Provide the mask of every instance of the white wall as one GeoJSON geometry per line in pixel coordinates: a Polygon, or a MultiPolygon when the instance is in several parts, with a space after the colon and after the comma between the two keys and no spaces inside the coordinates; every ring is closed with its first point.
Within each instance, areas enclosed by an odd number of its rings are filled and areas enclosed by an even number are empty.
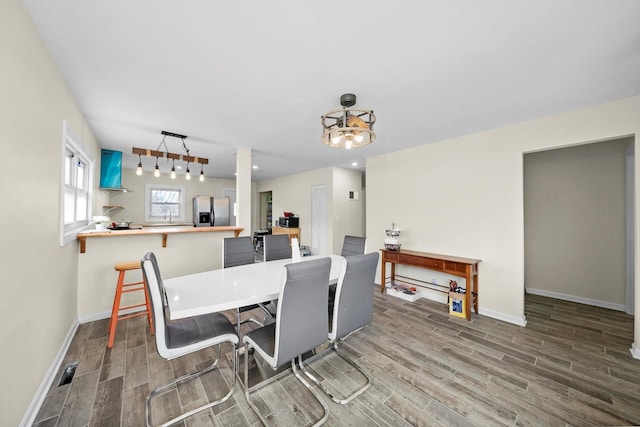
{"type": "MultiPolygon", "coordinates": [[[[400,240],[404,248],[482,259],[479,268],[479,305],[481,313],[519,324],[524,324],[524,256],[523,153],[639,134],[640,128],[640,96],[465,136],[367,159],[367,236],[371,247],[382,246],[386,230],[394,220],[403,229],[400,240]]],[[[636,181],[636,223],[638,219],[638,186],[636,181]]],[[[636,343],[640,322],[640,315],[636,314],[636,343]]],[[[636,278],[639,264],[636,258],[636,278]]]]}
{"type": "Polygon", "coordinates": [[[633,143],[632,137],[623,139],[526,154],[524,158],[525,254],[525,284],[527,291],[623,310],[625,301],[625,153],[629,144],[633,143]]]}
{"type": "Polygon", "coordinates": [[[76,287],[78,247],[75,241],[64,247],[59,247],[59,200],[62,147],[62,122],[66,119],[76,135],[82,139],[99,166],[99,148],[62,77],[44,45],[22,3],[17,0],[0,1],[0,135],[0,145],[2,149],[2,166],[0,170],[0,192],[7,204],[0,210],[0,262],[2,298],[0,304],[1,319],[0,324],[0,378],[4,379],[0,392],[0,417],[2,425],[14,426],[19,424],[76,319],[77,291],[76,287]]]}

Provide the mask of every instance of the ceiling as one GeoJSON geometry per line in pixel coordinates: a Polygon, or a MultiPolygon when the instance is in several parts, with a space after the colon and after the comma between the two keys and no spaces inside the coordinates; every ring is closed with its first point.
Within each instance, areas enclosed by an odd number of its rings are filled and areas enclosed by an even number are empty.
{"type": "MultiPolygon", "coordinates": [[[[367,157],[640,94],[640,2],[634,0],[420,1],[292,1],[206,1],[24,0],[26,7],[101,146],[123,152],[123,167],[134,168],[139,159],[131,154],[132,146],[154,149],[162,142],[161,130],[184,134],[192,155],[210,158],[205,175],[233,179],[236,147],[252,148],[255,181],[333,166],[363,169],[367,157]],[[320,115],[339,107],[339,96],[348,92],[358,95],[357,107],[375,110],[377,140],[367,147],[349,150],[330,148],[321,143],[320,115]]],[[[169,151],[181,152],[180,139],[166,138],[169,151]]],[[[142,159],[146,170],[152,170],[155,159],[142,159]]],[[[163,159],[160,165],[165,173],[171,167],[163,159]]]]}

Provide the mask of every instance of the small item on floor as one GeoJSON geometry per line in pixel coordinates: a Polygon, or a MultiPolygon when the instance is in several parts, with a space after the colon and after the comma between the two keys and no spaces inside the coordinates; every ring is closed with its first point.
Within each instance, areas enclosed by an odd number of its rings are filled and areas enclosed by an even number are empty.
{"type": "Polygon", "coordinates": [[[408,290],[404,290],[403,293],[406,294],[410,295],[414,295],[415,293],[414,291],[410,290],[406,289],[408,290]]]}

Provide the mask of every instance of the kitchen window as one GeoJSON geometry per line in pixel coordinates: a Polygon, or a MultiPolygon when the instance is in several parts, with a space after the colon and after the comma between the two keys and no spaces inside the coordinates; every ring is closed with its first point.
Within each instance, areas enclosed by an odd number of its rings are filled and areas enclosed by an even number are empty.
{"type": "Polygon", "coordinates": [[[77,233],[81,231],[88,225],[92,207],[92,182],[94,162],[85,150],[83,142],[75,136],[68,123],[64,120],[63,128],[62,167],[60,205],[61,205],[60,244],[62,246],[75,239],[77,233]]]}
{"type": "Polygon", "coordinates": [[[184,221],[185,215],[185,187],[156,184],[146,184],[145,189],[145,222],[169,222],[184,221]]]}

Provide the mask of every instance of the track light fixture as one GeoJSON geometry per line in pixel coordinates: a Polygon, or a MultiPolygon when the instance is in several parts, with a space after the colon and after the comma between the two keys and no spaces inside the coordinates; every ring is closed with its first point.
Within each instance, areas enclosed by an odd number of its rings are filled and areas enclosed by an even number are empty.
{"type": "Polygon", "coordinates": [[[136,171],[136,175],[142,175],[142,167],[141,156],[156,157],[156,161],[154,169],[154,177],[160,177],[160,168],[157,159],[165,157],[172,160],[172,164],[170,172],[171,179],[175,179],[176,175],[175,166],[175,160],[181,160],[187,163],[185,179],[190,180],[191,176],[189,169],[189,163],[201,164],[200,181],[204,181],[204,176],[203,165],[207,165],[209,162],[207,158],[198,157],[190,155],[190,151],[185,142],[187,136],[162,130],[161,133],[163,137],[156,150],[134,147],[132,149],[132,153],[139,156],[139,162],[136,171]],[[185,154],[180,154],[169,152],[166,142],[166,136],[177,138],[181,140],[183,150],[185,154]]]}

